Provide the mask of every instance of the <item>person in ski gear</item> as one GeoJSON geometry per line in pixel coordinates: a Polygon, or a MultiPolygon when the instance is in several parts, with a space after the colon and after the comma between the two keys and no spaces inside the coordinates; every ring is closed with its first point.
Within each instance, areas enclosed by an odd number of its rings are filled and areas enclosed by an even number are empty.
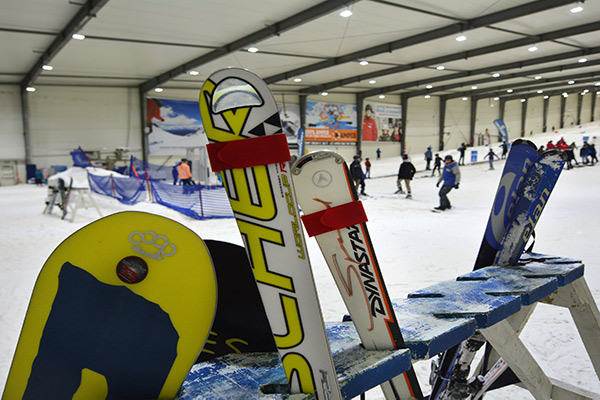
{"type": "Polygon", "coordinates": [[[362,130],[363,140],[366,141],[377,141],[378,137],[378,132],[376,123],[373,114],[373,110],[371,105],[367,104],[365,108],[365,114],[363,120],[362,130]]]}
{"type": "Polygon", "coordinates": [[[443,211],[451,208],[451,205],[447,195],[453,188],[458,190],[460,181],[460,171],[457,164],[453,159],[451,155],[447,155],[444,159],[445,164],[443,172],[435,186],[437,187],[443,182],[442,187],[439,192],[440,201],[440,205],[433,209],[443,211]]]}
{"type": "Polygon", "coordinates": [[[577,166],[579,165],[576,159],[575,158],[574,151],[576,147],[575,143],[574,142],[570,145],[569,145],[565,151],[566,159],[566,167],[567,169],[571,169],[573,168],[572,161],[574,161],[577,166]]]}
{"type": "MultiPolygon", "coordinates": [[[[192,175],[191,170],[188,159],[184,158],[181,161],[181,162],[177,168],[177,170],[178,176],[181,182],[184,186],[192,185],[192,175]]],[[[187,193],[187,189],[184,188],[184,193],[187,193]]]]}
{"type": "Polygon", "coordinates": [[[172,169],[173,185],[177,185],[179,178],[178,171],[179,165],[183,162],[176,162],[172,169]]]}
{"type": "Polygon", "coordinates": [[[465,143],[462,143],[460,147],[457,150],[459,151],[460,155],[458,162],[458,165],[465,165],[464,163],[464,159],[466,148],[466,147],[465,143]]]}
{"type": "Polygon", "coordinates": [[[407,190],[407,194],[406,198],[412,198],[410,182],[414,176],[416,170],[413,164],[408,160],[408,156],[406,154],[402,155],[403,161],[400,166],[398,174],[397,185],[398,189],[395,193],[404,193],[401,183],[404,181],[407,190]]]}
{"type": "Polygon", "coordinates": [[[592,166],[596,163],[598,162],[597,153],[595,148],[595,144],[590,144],[589,146],[591,162],[592,166]]]}
{"type": "Polygon", "coordinates": [[[549,150],[551,150],[555,148],[555,146],[552,141],[551,139],[547,144],[546,147],[549,150]]]}
{"type": "Polygon", "coordinates": [[[381,155],[381,151],[379,147],[376,151],[377,157],[377,159],[380,159],[381,155]]]}
{"type": "Polygon", "coordinates": [[[537,151],[538,156],[542,154],[545,150],[544,145],[542,145],[537,151]]]}
{"type": "Polygon", "coordinates": [[[580,150],[580,156],[582,159],[582,164],[587,165],[589,162],[590,150],[588,144],[586,140],[580,150]]]}
{"type": "Polygon", "coordinates": [[[565,140],[561,136],[561,139],[557,142],[556,147],[558,149],[562,151],[565,151],[568,147],[568,146],[565,140]]]}
{"type": "Polygon", "coordinates": [[[431,146],[428,146],[427,149],[424,154],[426,162],[426,170],[430,170],[430,164],[433,157],[432,156],[431,146]]]}
{"type": "Polygon", "coordinates": [[[371,178],[370,174],[372,165],[369,159],[370,158],[366,158],[365,165],[366,170],[365,174],[365,178],[371,178]]]}
{"type": "Polygon", "coordinates": [[[441,175],[441,168],[442,160],[438,153],[436,153],[435,156],[434,163],[434,167],[432,171],[432,178],[434,175],[436,170],[438,171],[438,175],[441,175]]]}
{"type": "Polygon", "coordinates": [[[360,157],[357,155],[355,155],[352,162],[350,166],[350,175],[355,184],[355,188],[357,192],[360,185],[360,194],[365,195],[365,181],[364,176],[360,162],[360,157]]]}
{"type": "Polygon", "coordinates": [[[484,158],[489,158],[489,169],[492,170],[494,169],[493,165],[494,157],[497,159],[501,159],[494,153],[493,149],[490,148],[489,152],[488,153],[484,158]]]}
{"type": "Polygon", "coordinates": [[[502,151],[501,158],[501,159],[505,159],[507,155],[508,151],[508,145],[506,141],[503,141],[500,146],[502,151]]]}

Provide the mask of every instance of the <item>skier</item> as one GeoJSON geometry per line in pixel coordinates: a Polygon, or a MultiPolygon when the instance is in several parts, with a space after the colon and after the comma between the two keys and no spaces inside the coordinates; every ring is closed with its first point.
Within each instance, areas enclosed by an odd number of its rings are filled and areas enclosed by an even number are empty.
{"type": "Polygon", "coordinates": [[[401,184],[403,180],[407,190],[407,194],[406,198],[412,198],[410,182],[414,176],[416,170],[413,164],[408,160],[408,157],[405,153],[402,157],[403,161],[400,166],[398,174],[397,185],[398,189],[395,193],[403,194],[404,192],[401,184]]]}
{"type": "Polygon", "coordinates": [[[365,183],[364,176],[360,162],[360,158],[357,154],[353,157],[353,161],[350,166],[350,173],[351,177],[354,182],[356,191],[358,192],[359,184],[361,189],[359,194],[366,195],[365,190],[365,183]]]}
{"type": "Polygon", "coordinates": [[[461,145],[457,150],[459,151],[460,155],[458,162],[458,165],[465,165],[464,163],[464,159],[466,148],[466,147],[465,143],[461,143],[461,145]]]}
{"type": "Polygon", "coordinates": [[[500,146],[502,151],[501,158],[504,159],[506,158],[508,151],[508,145],[506,141],[503,141],[500,146]]]}
{"type": "Polygon", "coordinates": [[[435,176],[434,175],[436,170],[438,171],[438,175],[441,175],[441,166],[442,160],[438,153],[436,153],[435,156],[434,162],[434,166],[431,177],[435,176]]]}
{"type": "Polygon", "coordinates": [[[176,162],[172,169],[173,185],[177,185],[179,179],[178,178],[178,171],[179,165],[183,162],[176,162]]]}
{"type": "Polygon", "coordinates": [[[578,163],[575,158],[574,151],[576,147],[575,143],[574,142],[570,145],[569,145],[565,151],[566,159],[566,167],[567,169],[571,169],[573,168],[572,163],[573,160],[578,167],[578,163]]]}
{"type": "Polygon", "coordinates": [[[381,155],[381,151],[380,148],[377,148],[376,152],[377,156],[377,159],[380,159],[381,155]]]}
{"type": "Polygon", "coordinates": [[[437,188],[443,181],[443,185],[439,192],[440,201],[440,205],[433,209],[440,211],[451,209],[451,205],[447,195],[453,188],[458,189],[460,181],[460,171],[456,162],[454,162],[451,155],[447,155],[444,160],[445,164],[443,172],[436,184],[437,188]]]}
{"type": "Polygon", "coordinates": [[[580,150],[580,156],[582,159],[582,164],[587,165],[589,161],[588,157],[590,156],[590,149],[588,144],[586,140],[580,150]]]}
{"type": "Polygon", "coordinates": [[[552,141],[551,139],[550,142],[549,140],[546,146],[548,150],[551,150],[555,148],[555,146],[552,141]]]}
{"type": "Polygon", "coordinates": [[[595,144],[591,144],[590,146],[589,144],[589,148],[591,160],[592,167],[596,161],[596,163],[598,162],[597,153],[595,148],[595,144]]]}
{"type": "Polygon", "coordinates": [[[371,105],[367,104],[365,108],[365,115],[363,119],[362,133],[364,141],[377,141],[378,137],[377,131],[377,125],[373,116],[373,110],[371,105]]]}
{"type": "Polygon", "coordinates": [[[426,170],[430,170],[430,163],[432,159],[432,155],[431,146],[428,146],[427,149],[424,154],[426,162],[426,170]]]}
{"type": "Polygon", "coordinates": [[[365,174],[366,178],[371,178],[370,174],[371,168],[371,163],[369,159],[370,158],[366,158],[365,164],[366,170],[365,174]]]}
{"type": "Polygon", "coordinates": [[[191,192],[185,187],[191,185],[192,185],[192,175],[190,167],[189,162],[186,158],[182,158],[180,164],[177,168],[178,175],[181,182],[184,187],[184,194],[191,192]]]}
{"type": "Polygon", "coordinates": [[[501,159],[494,153],[493,149],[490,148],[489,152],[488,153],[484,158],[489,158],[489,169],[492,170],[494,169],[493,164],[494,157],[497,159],[501,159]]]}

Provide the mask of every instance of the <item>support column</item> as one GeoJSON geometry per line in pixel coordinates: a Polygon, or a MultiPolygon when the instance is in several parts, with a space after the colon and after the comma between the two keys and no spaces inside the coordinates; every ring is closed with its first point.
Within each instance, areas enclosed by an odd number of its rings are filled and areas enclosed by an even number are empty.
{"type": "Polygon", "coordinates": [[[526,117],[528,100],[526,97],[524,102],[522,102],[521,113],[521,137],[524,137],[525,135],[525,131],[526,117]]]}
{"type": "Polygon", "coordinates": [[[472,147],[474,144],[475,130],[477,111],[477,103],[479,99],[473,96],[472,95],[470,99],[471,103],[470,116],[470,132],[469,139],[470,143],[469,143],[472,147]]]}
{"type": "Polygon", "coordinates": [[[593,122],[595,121],[595,116],[596,98],[597,96],[595,91],[591,91],[590,94],[592,95],[591,106],[591,117],[590,121],[593,122]]]}
{"type": "Polygon", "coordinates": [[[561,95],[560,115],[560,128],[564,128],[564,115],[566,107],[566,99],[565,97],[561,95]]]}
{"type": "Polygon", "coordinates": [[[577,93],[578,97],[577,108],[577,112],[576,123],[577,125],[581,125],[581,115],[583,99],[584,96],[579,93],[577,93]]]}
{"type": "Polygon", "coordinates": [[[25,89],[25,87],[21,87],[20,93],[21,97],[22,115],[23,133],[24,139],[25,161],[26,165],[32,163],[31,154],[31,142],[30,135],[29,116],[28,93],[25,89]]]}
{"type": "Polygon", "coordinates": [[[442,151],[444,146],[444,135],[445,119],[447,99],[445,96],[440,96],[439,115],[439,121],[438,144],[438,151],[442,151]]]}
{"type": "Polygon", "coordinates": [[[549,100],[549,96],[547,99],[543,99],[543,132],[547,132],[547,120],[548,112],[549,100]]]}
{"type": "Polygon", "coordinates": [[[356,153],[354,154],[359,154],[361,150],[362,146],[363,130],[364,106],[364,99],[361,95],[357,94],[356,96],[357,108],[357,132],[356,153]]]}
{"type": "Polygon", "coordinates": [[[402,119],[401,124],[402,122],[401,131],[401,149],[406,149],[406,130],[407,126],[408,106],[408,98],[409,100],[408,94],[404,93],[401,96],[401,111],[402,119]]]}
{"type": "Polygon", "coordinates": [[[149,151],[148,140],[149,128],[147,125],[147,99],[146,92],[140,87],[138,88],[139,94],[140,112],[142,135],[142,158],[144,162],[148,162],[149,151]]]}

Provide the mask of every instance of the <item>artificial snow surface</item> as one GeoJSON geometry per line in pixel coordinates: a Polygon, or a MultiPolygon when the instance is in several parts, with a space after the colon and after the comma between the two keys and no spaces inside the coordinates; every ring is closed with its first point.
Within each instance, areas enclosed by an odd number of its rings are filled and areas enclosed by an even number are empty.
{"type": "MultiPolygon", "coordinates": [[[[392,299],[405,297],[410,292],[471,271],[480,245],[504,162],[495,161],[495,170],[489,170],[488,163],[462,166],[460,189],[451,191],[449,196],[453,209],[442,213],[432,213],[431,208],[438,205],[436,179],[424,171],[424,163],[422,154],[413,154],[412,160],[419,171],[412,183],[413,199],[396,194],[396,174],[401,161],[399,157],[376,160],[371,154],[373,179],[366,180],[366,191],[370,196],[361,198],[369,219],[368,225],[379,263],[392,299]]],[[[30,185],[0,187],[0,249],[2,256],[0,270],[0,393],[3,390],[29,300],[38,272],[53,250],[72,233],[95,220],[97,216],[95,209],[79,210],[73,223],[60,219],[60,211],[56,209],[52,215],[42,215],[47,188],[30,185]]],[[[600,165],[563,171],[537,226],[535,251],[583,260],[585,264],[585,277],[597,303],[600,303],[600,265],[597,248],[600,225],[600,165]]],[[[539,304],[521,337],[548,376],[600,393],[600,384],[567,309],[539,304]]],[[[93,195],[104,215],[125,210],[145,211],[165,216],[180,222],[196,232],[201,238],[242,243],[234,219],[198,221],[156,204],[142,203],[135,206],[125,206],[110,198],[93,195]]],[[[308,239],[309,252],[325,321],[339,321],[346,310],[325,262],[314,239],[308,239]]],[[[582,128],[529,137],[539,146],[564,136],[568,144],[574,141],[581,147],[583,136],[589,136],[591,144],[600,132],[600,126],[591,124],[582,128]]],[[[515,386],[490,393],[485,399],[533,399],[529,393],[515,386]]],[[[428,393],[429,360],[414,364],[424,391],[428,393]]],[[[381,392],[377,388],[368,393],[367,399],[383,399],[381,392]]],[[[458,152],[453,149],[439,155],[451,154],[458,159],[458,152]]],[[[493,143],[493,149],[500,155],[499,144],[493,143]]],[[[478,148],[480,155],[488,153],[484,148],[478,148]]]]}

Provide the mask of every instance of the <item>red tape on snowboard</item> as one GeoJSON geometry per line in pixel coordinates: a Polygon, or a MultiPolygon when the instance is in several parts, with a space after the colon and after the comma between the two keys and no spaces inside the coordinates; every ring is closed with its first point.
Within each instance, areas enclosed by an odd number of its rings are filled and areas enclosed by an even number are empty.
{"type": "Polygon", "coordinates": [[[367,217],[361,201],[353,201],[348,203],[303,216],[302,219],[307,232],[310,237],[362,223],[367,222],[367,217]]]}
{"type": "Polygon", "coordinates": [[[207,149],[212,169],[216,172],[231,169],[252,167],[262,165],[286,162],[291,160],[289,149],[286,136],[282,134],[276,134],[248,139],[208,144],[207,149]]]}

